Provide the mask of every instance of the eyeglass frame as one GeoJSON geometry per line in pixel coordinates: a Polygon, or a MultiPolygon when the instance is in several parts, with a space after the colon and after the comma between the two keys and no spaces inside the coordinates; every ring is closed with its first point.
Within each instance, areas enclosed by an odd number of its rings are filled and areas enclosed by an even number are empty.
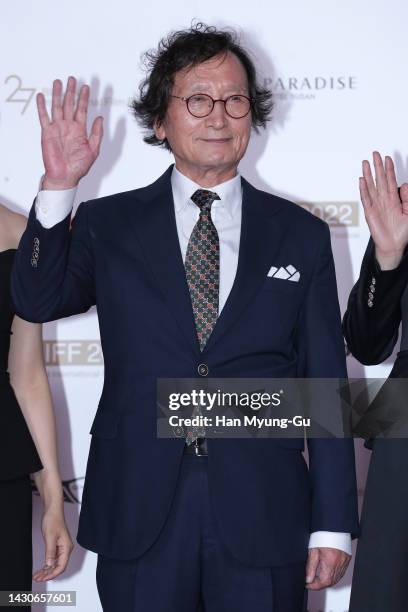
{"type": "Polygon", "coordinates": [[[170,96],[181,100],[185,102],[188,111],[193,117],[198,118],[204,118],[209,116],[213,112],[214,108],[216,102],[223,102],[224,106],[225,113],[231,118],[236,119],[240,119],[246,117],[252,109],[252,103],[254,102],[254,98],[251,98],[243,94],[233,94],[227,97],[225,100],[221,99],[213,99],[210,95],[205,93],[197,92],[188,97],[182,96],[184,97],[173,95],[175,94],[169,94],[170,96]],[[212,107],[210,111],[205,115],[201,116],[197,116],[193,114],[189,108],[188,102],[192,98],[199,95],[208,97],[212,102],[212,107]],[[243,115],[239,117],[235,117],[229,114],[227,110],[226,105],[229,99],[234,97],[239,96],[247,99],[250,104],[247,112],[243,115]]]}

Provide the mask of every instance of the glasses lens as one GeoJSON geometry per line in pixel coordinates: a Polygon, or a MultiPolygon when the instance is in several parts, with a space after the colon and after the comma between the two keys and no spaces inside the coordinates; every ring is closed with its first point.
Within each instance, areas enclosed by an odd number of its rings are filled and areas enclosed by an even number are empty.
{"type": "Polygon", "coordinates": [[[229,97],[226,102],[226,110],[228,114],[232,117],[237,118],[241,118],[248,114],[250,107],[250,101],[244,96],[239,95],[235,95],[229,97]]]}
{"type": "Polygon", "coordinates": [[[197,117],[203,117],[211,113],[213,106],[212,98],[204,94],[200,94],[198,95],[194,95],[189,98],[187,103],[189,112],[193,115],[197,117]]]}

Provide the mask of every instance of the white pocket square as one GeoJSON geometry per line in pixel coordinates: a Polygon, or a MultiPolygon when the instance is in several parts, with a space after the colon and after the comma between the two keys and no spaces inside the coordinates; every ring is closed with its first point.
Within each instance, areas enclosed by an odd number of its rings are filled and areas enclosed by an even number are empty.
{"type": "Polygon", "coordinates": [[[300,273],[293,265],[289,265],[285,267],[278,267],[272,266],[269,271],[267,275],[268,277],[272,277],[284,280],[295,282],[299,282],[300,278],[300,273]]]}

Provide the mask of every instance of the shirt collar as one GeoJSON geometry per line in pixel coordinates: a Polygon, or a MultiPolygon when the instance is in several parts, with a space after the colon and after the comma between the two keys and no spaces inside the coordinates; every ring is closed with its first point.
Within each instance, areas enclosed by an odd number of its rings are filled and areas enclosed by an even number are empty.
{"type": "MultiPolygon", "coordinates": [[[[213,206],[223,207],[229,217],[233,218],[237,209],[242,204],[242,196],[241,177],[238,172],[234,177],[218,185],[212,187],[207,189],[215,192],[219,195],[220,199],[214,201],[213,206]]],[[[190,198],[196,190],[204,188],[187,177],[183,174],[174,166],[171,177],[171,182],[172,186],[174,203],[176,212],[180,213],[190,204],[194,205],[190,198]]]]}

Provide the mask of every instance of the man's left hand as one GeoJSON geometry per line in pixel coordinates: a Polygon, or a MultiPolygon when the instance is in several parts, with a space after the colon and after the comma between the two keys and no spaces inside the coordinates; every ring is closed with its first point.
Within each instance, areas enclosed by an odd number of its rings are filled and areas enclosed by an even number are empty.
{"type": "Polygon", "coordinates": [[[309,548],[308,559],[306,569],[306,587],[310,590],[320,590],[335,585],[344,575],[351,559],[351,556],[341,550],[327,547],[309,548]]]}

